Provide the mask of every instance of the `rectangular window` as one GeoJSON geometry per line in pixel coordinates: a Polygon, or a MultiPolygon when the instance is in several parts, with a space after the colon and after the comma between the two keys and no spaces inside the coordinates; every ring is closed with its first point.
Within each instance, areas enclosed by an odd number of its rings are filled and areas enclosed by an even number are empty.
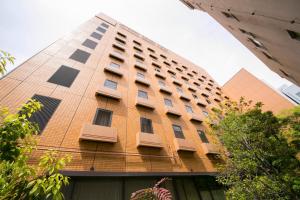
{"type": "Polygon", "coordinates": [[[186,111],[189,113],[193,113],[193,110],[191,106],[187,105],[185,105],[186,111]]]}
{"type": "Polygon", "coordinates": [[[98,27],[96,30],[102,33],[105,33],[106,31],[107,30],[101,27],[98,27]]]}
{"type": "Polygon", "coordinates": [[[110,63],[110,67],[116,68],[120,68],[120,65],[116,63],[112,62],[110,63]]]}
{"type": "Polygon", "coordinates": [[[139,46],[141,46],[141,43],[134,40],[133,39],[133,43],[139,46]]]}
{"type": "Polygon", "coordinates": [[[82,44],[82,45],[91,49],[95,49],[97,45],[97,43],[89,39],[86,39],[82,44]]]}
{"type": "Polygon", "coordinates": [[[143,51],[143,50],[139,48],[134,46],[133,48],[134,48],[137,53],[142,53],[143,51]]]}
{"type": "Polygon", "coordinates": [[[47,125],[48,121],[49,121],[59,105],[61,101],[60,99],[53,98],[45,96],[39,95],[35,95],[31,98],[38,101],[43,105],[40,111],[38,111],[32,114],[32,115],[29,119],[29,121],[37,124],[39,128],[39,134],[41,134],[47,125]]]}
{"type": "Polygon", "coordinates": [[[148,95],[147,92],[140,90],[138,90],[138,97],[145,98],[143,99],[148,99],[148,95]]]}
{"type": "Polygon", "coordinates": [[[117,88],[117,82],[116,82],[109,80],[106,79],[104,83],[104,87],[110,88],[116,90],[117,88]]]}
{"type": "Polygon", "coordinates": [[[164,99],[164,102],[166,106],[173,107],[172,101],[169,99],[164,99]]]}
{"type": "Polygon", "coordinates": [[[209,143],[209,142],[204,132],[205,131],[199,130],[197,130],[197,132],[200,138],[203,143],[209,143]]]}
{"type": "Polygon", "coordinates": [[[148,133],[153,133],[152,122],[152,120],[150,119],[145,118],[141,117],[140,120],[141,132],[148,133]]]}
{"type": "Polygon", "coordinates": [[[157,57],[151,54],[149,55],[152,59],[157,60],[157,57]]]}
{"type": "Polygon", "coordinates": [[[186,139],[185,138],[183,134],[183,132],[180,126],[176,125],[173,124],[172,127],[176,138],[186,139]]]}
{"type": "Polygon", "coordinates": [[[69,58],[82,63],[85,64],[87,60],[90,56],[90,53],[87,52],[79,49],[77,49],[69,58]]]}
{"type": "Polygon", "coordinates": [[[101,23],[101,27],[102,26],[106,28],[109,28],[109,25],[105,23],[101,23]]]}
{"type": "Polygon", "coordinates": [[[165,59],[167,59],[167,57],[161,54],[160,56],[165,59]]]}
{"type": "Polygon", "coordinates": [[[160,80],[159,81],[159,85],[161,86],[165,86],[165,82],[160,80]]]}
{"type": "Polygon", "coordinates": [[[94,119],[93,124],[96,125],[105,126],[110,127],[111,126],[112,118],[112,111],[103,109],[97,109],[94,119]]]}
{"type": "Polygon", "coordinates": [[[49,78],[48,82],[60,85],[66,87],[70,87],[77,76],[79,72],[79,70],[63,65],[49,78]]]}
{"type": "Polygon", "coordinates": [[[100,40],[102,37],[102,35],[96,32],[93,32],[90,36],[98,40],[100,40]]]}
{"type": "Polygon", "coordinates": [[[137,76],[141,78],[145,78],[145,75],[143,73],[137,72],[137,76]]]}
{"type": "Polygon", "coordinates": [[[119,32],[116,33],[123,38],[127,38],[128,37],[124,34],[119,32]]]}
{"type": "Polygon", "coordinates": [[[126,43],[125,41],[121,39],[116,37],[115,40],[116,40],[118,44],[123,45],[127,44],[126,43]]]}

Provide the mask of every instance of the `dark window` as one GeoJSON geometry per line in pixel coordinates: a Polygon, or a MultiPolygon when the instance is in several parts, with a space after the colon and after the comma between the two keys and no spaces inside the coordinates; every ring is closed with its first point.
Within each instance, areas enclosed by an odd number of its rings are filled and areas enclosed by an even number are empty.
{"type": "Polygon", "coordinates": [[[141,132],[148,133],[153,133],[152,122],[150,119],[145,118],[141,117],[140,120],[141,132]]]}
{"type": "Polygon", "coordinates": [[[168,62],[164,61],[163,63],[168,66],[170,66],[170,64],[168,62]]]}
{"type": "Polygon", "coordinates": [[[141,43],[134,40],[133,39],[133,43],[139,46],[141,46],[141,43]]]}
{"type": "Polygon", "coordinates": [[[200,76],[205,79],[206,79],[206,76],[202,76],[204,75],[200,76]]]}
{"type": "Polygon", "coordinates": [[[198,73],[196,71],[192,71],[193,73],[197,75],[198,73]]]}
{"type": "Polygon", "coordinates": [[[172,60],[172,64],[173,62],[176,66],[178,63],[176,61],[172,60]]]}
{"type": "Polygon", "coordinates": [[[103,109],[97,109],[94,119],[93,124],[97,125],[110,127],[111,126],[112,118],[112,111],[107,110],[103,109]]]}
{"type": "Polygon", "coordinates": [[[204,80],[199,78],[198,79],[200,82],[204,82],[204,80]]]}
{"type": "Polygon", "coordinates": [[[87,47],[91,49],[95,49],[97,45],[97,43],[89,39],[86,39],[82,44],[82,45],[87,47]]]}
{"type": "Polygon", "coordinates": [[[187,67],[185,66],[181,66],[186,70],[187,70],[187,67]]]}
{"type": "Polygon", "coordinates": [[[161,66],[155,63],[152,63],[152,65],[156,67],[161,68],[161,66]]]}
{"type": "Polygon", "coordinates": [[[192,77],[194,76],[190,73],[187,73],[188,76],[192,77]]]}
{"type": "Polygon", "coordinates": [[[117,82],[116,82],[109,80],[105,80],[104,85],[105,87],[110,88],[116,90],[117,88],[117,82]]]}
{"type": "Polygon", "coordinates": [[[209,143],[209,142],[204,132],[205,131],[199,130],[197,130],[197,132],[200,138],[203,143],[209,143]]]}
{"type": "Polygon", "coordinates": [[[119,44],[124,45],[127,43],[125,41],[121,39],[116,37],[115,39],[119,44]]]}
{"type": "Polygon", "coordinates": [[[169,99],[164,99],[164,102],[166,106],[173,107],[172,101],[169,99]]]}
{"type": "Polygon", "coordinates": [[[69,67],[62,65],[51,77],[48,81],[48,82],[60,85],[67,87],[70,87],[77,76],[79,72],[79,70],[69,67]]]}
{"type": "Polygon", "coordinates": [[[102,35],[98,33],[94,32],[90,35],[90,36],[96,39],[100,40],[102,37],[102,35]]]}
{"type": "Polygon", "coordinates": [[[51,118],[55,111],[59,105],[61,101],[61,100],[54,98],[49,97],[40,95],[35,95],[31,98],[38,101],[43,105],[40,111],[35,112],[29,119],[30,122],[37,123],[37,124],[39,128],[39,134],[41,134],[47,125],[48,122],[51,118]]]}
{"type": "Polygon", "coordinates": [[[138,90],[138,97],[145,98],[143,99],[148,99],[148,95],[147,92],[140,90],[138,90]]]}
{"type": "Polygon", "coordinates": [[[143,51],[143,50],[135,46],[133,47],[137,52],[142,53],[143,51]]]}
{"type": "Polygon", "coordinates": [[[176,125],[173,124],[172,127],[176,138],[179,138],[184,139],[185,138],[183,134],[182,130],[180,126],[176,125]]]}
{"type": "Polygon", "coordinates": [[[90,55],[91,54],[87,52],[79,49],[78,49],[70,56],[71,57],[69,58],[82,63],[85,64],[90,55]]]}
{"type": "Polygon", "coordinates": [[[157,57],[151,54],[149,55],[152,59],[157,60],[157,57]]]}
{"type": "Polygon", "coordinates": [[[300,41],[300,33],[298,32],[293,31],[289,30],[287,30],[288,33],[291,38],[296,40],[300,41]]]}
{"type": "Polygon", "coordinates": [[[160,56],[165,59],[167,59],[167,57],[161,54],[160,56]]]}
{"type": "Polygon", "coordinates": [[[228,18],[232,18],[236,20],[236,21],[240,21],[239,20],[234,14],[225,12],[222,12],[222,14],[228,18]]]}
{"type": "Polygon", "coordinates": [[[124,38],[126,38],[128,37],[124,34],[119,32],[117,32],[118,35],[124,38]]]}
{"type": "Polygon", "coordinates": [[[150,52],[155,53],[155,51],[153,49],[149,48],[147,48],[150,52]]]}
{"type": "Polygon", "coordinates": [[[106,31],[107,30],[101,27],[98,27],[96,30],[102,33],[105,33],[106,31]]]}
{"type": "Polygon", "coordinates": [[[101,23],[101,27],[102,26],[106,28],[109,28],[109,25],[105,23],[101,23]]]}

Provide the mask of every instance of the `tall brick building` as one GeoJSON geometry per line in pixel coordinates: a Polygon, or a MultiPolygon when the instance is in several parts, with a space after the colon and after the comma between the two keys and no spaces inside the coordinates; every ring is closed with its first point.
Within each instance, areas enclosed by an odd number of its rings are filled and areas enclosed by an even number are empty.
{"type": "Polygon", "coordinates": [[[300,86],[300,61],[299,57],[300,53],[300,0],[247,0],[242,1],[230,0],[179,0],[192,9],[197,9],[206,12],[225,28],[273,71],[282,77],[300,86]]]}
{"type": "Polygon", "coordinates": [[[55,42],[31,58],[0,80],[0,106],[8,106],[13,112],[30,98],[38,99],[45,107],[32,117],[32,121],[37,122],[41,129],[38,137],[38,150],[32,155],[33,159],[40,156],[46,149],[56,149],[62,154],[70,154],[73,158],[63,173],[72,177],[71,185],[65,191],[66,199],[128,199],[132,191],[151,186],[161,177],[167,176],[173,179],[164,186],[171,190],[175,199],[223,199],[223,192],[214,180],[220,147],[217,140],[207,133],[203,122],[209,113],[210,108],[225,98],[221,89],[207,72],[199,67],[103,14],[99,14],[82,25],[77,30],[55,42]]]}

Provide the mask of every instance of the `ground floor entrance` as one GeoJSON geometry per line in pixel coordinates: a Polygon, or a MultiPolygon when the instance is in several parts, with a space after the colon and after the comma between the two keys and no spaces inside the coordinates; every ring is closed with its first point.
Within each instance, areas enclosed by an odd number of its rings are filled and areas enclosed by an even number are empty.
{"type": "MultiPolygon", "coordinates": [[[[134,174],[120,174],[98,175],[88,174],[82,175],[69,175],[71,179],[70,185],[66,188],[63,191],[67,200],[129,200],[132,192],[145,188],[153,187],[155,183],[163,177],[162,174],[158,175],[140,174],[136,173],[134,174]]],[[[224,192],[221,186],[216,183],[214,176],[206,175],[195,175],[179,174],[175,175],[165,174],[171,179],[163,184],[161,186],[171,191],[174,200],[225,200],[224,192]]]]}

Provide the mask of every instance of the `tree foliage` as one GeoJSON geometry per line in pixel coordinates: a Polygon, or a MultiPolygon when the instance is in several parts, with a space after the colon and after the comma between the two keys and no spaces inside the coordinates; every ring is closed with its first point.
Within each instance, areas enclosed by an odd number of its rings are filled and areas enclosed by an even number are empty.
{"type": "Polygon", "coordinates": [[[22,106],[17,114],[10,114],[8,109],[2,108],[0,112],[0,161],[0,200],[29,199],[63,199],[63,195],[60,191],[61,187],[68,184],[68,177],[62,175],[58,172],[64,167],[66,163],[70,161],[70,157],[67,156],[60,158],[57,152],[50,150],[40,157],[38,165],[30,165],[29,162],[31,153],[36,149],[36,142],[33,136],[38,132],[38,126],[30,122],[29,119],[33,113],[37,111],[41,108],[41,104],[34,100],[28,100],[30,101],[22,106]]]}
{"type": "Polygon", "coordinates": [[[242,99],[238,103],[234,102],[227,102],[223,105],[221,105],[221,109],[214,109],[214,114],[211,119],[218,122],[213,127],[214,131],[222,142],[229,156],[226,160],[225,164],[220,165],[220,174],[216,180],[227,187],[226,195],[228,199],[236,199],[240,200],[247,199],[300,199],[300,163],[297,157],[299,150],[300,118],[300,111],[299,107],[279,117],[275,116],[269,111],[264,113],[261,109],[262,103],[253,104],[242,99]]]}
{"type": "Polygon", "coordinates": [[[9,53],[4,51],[0,49],[0,72],[3,76],[4,72],[5,74],[6,68],[7,63],[15,64],[14,63],[15,58],[10,54],[9,53]]]}

